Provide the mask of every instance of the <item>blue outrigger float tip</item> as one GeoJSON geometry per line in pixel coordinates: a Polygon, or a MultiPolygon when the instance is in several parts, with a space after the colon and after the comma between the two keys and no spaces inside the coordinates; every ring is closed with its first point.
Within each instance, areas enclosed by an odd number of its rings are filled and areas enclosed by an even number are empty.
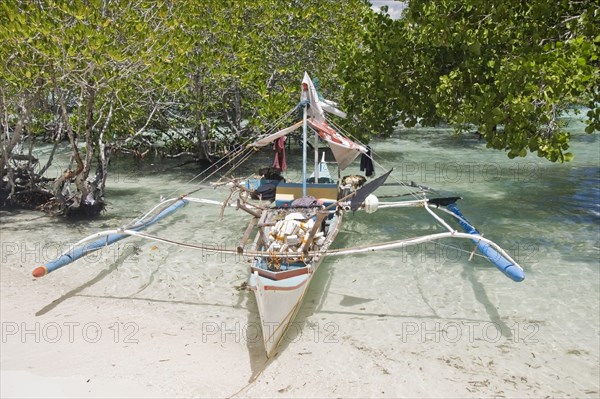
{"type": "MultiPolygon", "coordinates": [[[[162,201],[135,222],[124,227],[103,231],[86,237],[73,245],[56,259],[33,270],[33,277],[41,277],[103,247],[130,236],[134,236],[181,247],[242,256],[250,262],[248,288],[254,292],[266,356],[270,359],[274,356],[300,309],[311,282],[325,257],[356,254],[382,250],[402,249],[408,246],[444,239],[465,239],[473,241],[477,249],[505,275],[517,282],[524,281],[524,271],[511,256],[494,242],[484,237],[461,213],[455,203],[460,197],[428,198],[429,194],[437,195],[433,189],[410,182],[385,183],[392,170],[366,183],[366,177],[352,174],[341,179],[341,172],[360,155],[365,164],[374,163],[370,148],[352,140],[326,117],[325,111],[344,119],[347,115],[337,108],[336,102],[321,99],[309,75],[304,73],[300,105],[280,118],[252,143],[226,154],[214,164],[215,168],[199,184],[205,183],[228,164],[232,166],[216,182],[209,184],[215,188],[228,186],[231,191],[223,202],[189,196],[204,187],[200,186],[185,194],[162,201]],[[140,232],[188,203],[189,202],[220,205],[223,213],[228,205],[242,210],[253,216],[236,248],[216,248],[206,245],[176,241],[140,232]],[[380,243],[369,244],[351,248],[330,249],[339,232],[346,213],[360,210],[370,214],[379,209],[404,207],[423,208],[447,231],[380,243]],[[270,167],[258,172],[258,176],[247,181],[236,177],[233,172],[261,147],[265,147],[290,134],[302,125],[302,181],[286,182],[281,175],[281,169],[270,167]],[[339,182],[332,179],[324,158],[319,162],[320,141],[326,141],[337,164],[339,182]],[[404,191],[394,195],[385,195],[380,198],[409,197],[396,201],[380,201],[373,193],[381,185],[400,186],[404,191]],[[315,131],[314,174],[308,177],[308,127],[315,131]],[[295,110],[302,110],[302,120],[276,131],[272,128],[287,121],[295,110]],[[459,231],[436,213],[434,208],[456,219],[465,232],[459,231]],[[246,250],[253,231],[256,237],[246,250]],[[237,202],[232,203],[237,192],[237,202]]],[[[207,168],[186,184],[206,173],[207,168]]],[[[360,267],[363,262],[351,262],[360,267]]]]}
{"type": "MultiPolygon", "coordinates": [[[[111,233],[90,242],[82,244],[64,253],[56,259],[51,261],[46,264],[36,268],[32,273],[34,277],[39,278],[64,266],[86,255],[130,236],[127,234],[111,233]]],[[[129,226],[122,229],[125,230],[140,231],[150,226],[184,206],[189,202],[183,198],[177,198],[174,203],[164,208],[153,216],[147,216],[129,226]]]]}
{"type": "Polygon", "coordinates": [[[448,210],[458,217],[456,219],[465,232],[474,236],[472,240],[477,246],[477,249],[487,258],[503,273],[514,281],[519,282],[523,281],[525,277],[523,269],[518,265],[509,260],[490,245],[476,238],[481,236],[480,232],[474,227],[470,223],[459,210],[455,203],[453,203],[446,206],[448,210]]]}

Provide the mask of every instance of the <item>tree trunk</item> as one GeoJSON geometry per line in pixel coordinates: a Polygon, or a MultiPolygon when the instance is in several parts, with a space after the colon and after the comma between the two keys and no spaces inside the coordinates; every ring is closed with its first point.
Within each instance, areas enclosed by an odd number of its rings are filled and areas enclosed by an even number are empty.
{"type": "Polygon", "coordinates": [[[29,132],[28,154],[14,153],[18,144],[22,143],[26,125],[34,105],[39,97],[39,89],[31,95],[23,94],[17,107],[17,120],[11,133],[9,121],[9,111],[4,95],[2,99],[2,131],[0,139],[0,206],[14,206],[28,208],[33,208],[46,201],[50,198],[48,191],[44,189],[41,174],[37,174],[34,169],[39,161],[32,155],[33,145],[33,138],[29,132]]]}
{"type": "Polygon", "coordinates": [[[197,140],[198,141],[197,148],[198,159],[212,162],[212,158],[209,151],[207,143],[209,128],[209,122],[204,120],[202,113],[202,104],[204,100],[204,86],[201,81],[202,77],[199,71],[194,77],[193,88],[196,100],[195,115],[195,128],[197,140]]]}
{"type": "Polygon", "coordinates": [[[198,159],[207,161],[212,162],[212,158],[207,144],[208,134],[208,130],[207,124],[200,123],[197,127],[196,131],[198,143],[198,159]]]}
{"type": "MultiPolygon", "coordinates": [[[[103,190],[99,193],[94,182],[88,181],[95,150],[93,137],[94,125],[93,114],[96,93],[92,81],[81,90],[86,101],[85,128],[84,128],[86,147],[85,159],[82,159],[72,125],[71,125],[64,95],[58,88],[55,80],[54,82],[63,123],[72,149],[72,157],[77,165],[75,170],[68,169],[54,181],[53,190],[55,198],[44,206],[45,210],[55,214],[61,214],[78,217],[93,217],[98,215],[104,208],[103,190]],[[70,189],[70,183],[75,183],[76,192],[72,193],[70,189]]],[[[105,180],[104,171],[101,175],[101,180],[105,180]]]]}
{"type": "Polygon", "coordinates": [[[104,203],[104,198],[106,182],[108,175],[108,168],[111,152],[111,148],[106,146],[104,142],[104,135],[112,118],[113,106],[111,102],[109,112],[101,131],[98,140],[98,146],[99,150],[98,157],[98,165],[93,183],[91,184],[96,188],[95,195],[95,200],[104,203]]]}
{"type": "MultiPolygon", "coordinates": [[[[0,144],[1,149],[0,156],[0,189],[7,189],[6,184],[11,184],[9,178],[9,182],[5,182],[4,178],[9,172],[10,166],[8,163],[15,147],[21,140],[26,122],[31,112],[33,101],[28,102],[25,96],[23,96],[19,105],[18,106],[18,116],[16,124],[11,137],[8,118],[8,110],[3,98],[3,123],[4,130],[2,133],[0,144]]],[[[37,97],[37,93],[32,96],[32,100],[33,100],[37,97]]]]}

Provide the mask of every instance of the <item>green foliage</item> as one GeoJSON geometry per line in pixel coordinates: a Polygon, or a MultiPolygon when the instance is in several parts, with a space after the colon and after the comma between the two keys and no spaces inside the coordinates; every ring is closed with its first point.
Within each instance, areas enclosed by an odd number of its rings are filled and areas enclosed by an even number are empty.
{"type": "Polygon", "coordinates": [[[152,1],[130,3],[126,1],[50,1],[23,1],[3,2],[0,8],[0,23],[7,28],[0,32],[0,56],[5,62],[0,70],[4,93],[13,93],[8,97],[18,102],[18,95],[31,90],[40,90],[47,106],[36,107],[36,111],[51,113],[56,110],[58,98],[62,95],[72,111],[73,127],[83,126],[76,120],[89,111],[93,113],[96,135],[109,116],[109,107],[113,108],[110,122],[121,128],[110,131],[116,133],[134,130],[136,115],[149,115],[148,107],[157,100],[156,94],[167,89],[176,89],[186,83],[163,79],[172,58],[172,50],[169,46],[169,35],[173,30],[167,5],[152,1]],[[84,99],[93,93],[93,101],[88,102],[84,99]]]}
{"type": "Polygon", "coordinates": [[[286,1],[274,0],[138,1],[110,0],[13,0],[0,3],[0,58],[0,88],[9,126],[24,107],[31,110],[26,129],[37,134],[55,133],[61,119],[59,100],[63,99],[69,111],[68,121],[76,137],[87,142],[87,152],[97,152],[100,134],[109,142],[146,142],[144,131],[163,132],[186,128],[188,143],[175,143],[174,148],[190,148],[210,139],[244,141],[292,107],[297,99],[299,80],[305,70],[321,79],[325,97],[342,99],[342,106],[353,118],[342,123],[352,133],[365,141],[375,134],[389,135],[399,122],[404,125],[449,123],[460,129],[478,128],[491,148],[506,150],[509,157],[524,156],[529,151],[556,162],[570,159],[568,134],[562,130],[560,115],[571,106],[587,106],[588,132],[600,130],[598,49],[600,38],[598,27],[599,7],[591,2],[558,1],[550,6],[544,1],[490,3],[477,0],[412,1],[399,21],[371,11],[368,0],[320,0],[286,1]],[[140,140],[126,140],[139,134],[140,140]]]}
{"type": "Polygon", "coordinates": [[[369,3],[363,0],[326,1],[316,0],[294,1],[267,0],[255,1],[244,0],[235,2],[217,0],[205,2],[186,2],[182,7],[181,21],[185,28],[185,34],[194,38],[193,49],[184,68],[191,82],[188,100],[190,114],[195,115],[196,123],[207,123],[213,121],[226,126],[237,135],[249,135],[269,124],[292,107],[298,95],[299,81],[305,71],[331,80],[327,86],[334,89],[339,86],[332,71],[339,53],[337,43],[348,41],[348,36],[355,28],[356,17],[362,10],[369,10],[369,3]],[[241,123],[245,120],[250,121],[245,126],[241,123]]]}
{"type": "Polygon", "coordinates": [[[4,61],[0,68],[0,96],[3,110],[2,119],[3,131],[12,132],[11,140],[2,140],[2,154],[0,158],[0,173],[7,174],[6,162],[24,132],[30,135],[49,135],[55,142],[67,138],[71,144],[73,165],[55,181],[51,189],[54,198],[47,208],[63,214],[86,212],[86,208],[92,209],[92,215],[102,209],[104,190],[108,169],[108,156],[111,145],[136,131],[144,131],[158,108],[163,109],[169,92],[181,90],[188,82],[167,77],[170,66],[184,51],[179,52],[172,46],[171,37],[177,28],[173,21],[172,4],[160,1],[86,0],[44,0],[34,1],[18,0],[2,3],[0,7],[0,23],[4,27],[0,32],[0,56],[4,61]],[[73,195],[65,196],[65,188],[72,182],[78,191],[73,195]],[[97,161],[98,173],[92,174],[92,164],[97,161]],[[14,120],[5,115],[16,115],[14,120]],[[97,201],[88,201],[89,195],[97,201]]]}
{"type": "MultiPolygon", "coordinates": [[[[21,0],[1,3],[0,21],[9,28],[0,34],[5,44],[0,53],[7,62],[0,71],[4,80],[17,93],[42,88],[46,93],[63,94],[75,112],[85,116],[87,104],[80,98],[87,88],[95,91],[94,113],[101,109],[106,117],[109,106],[113,106],[111,133],[117,138],[137,133],[141,127],[158,129],[205,126],[209,129],[222,124],[237,134],[243,134],[244,127],[259,129],[289,109],[298,93],[299,81],[304,71],[331,81],[326,88],[339,88],[332,71],[339,53],[337,49],[355,29],[356,16],[370,8],[366,0],[327,1],[317,0],[282,2],[278,0],[240,1],[209,0],[205,1],[140,1],[136,2],[97,0],[56,1],[48,0],[32,2],[21,0]],[[152,122],[146,119],[152,114],[152,122]]],[[[103,121],[96,119],[96,126],[102,126],[103,121]]]]}
{"type": "Polygon", "coordinates": [[[346,87],[345,100],[351,110],[360,113],[358,129],[374,134],[390,134],[397,121],[409,127],[418,121],[425,126],[448,122],[460,129],[475,125],[486,138],[488,147],[506,150],[509,157],[524,156],[529,151],[553,161],[567,161],[571,159],[568,133],[561,129],[560,116],[568,108],[580,105],[589,107],[587,132],[600,130],[599,71],[598,49],[600,40],[600,30],[597,21],[600,16],[600,7],[592,2],[559,1],[551,4],[541,0],[525,2],[513,0],[499,4],[474,0],[453,0],[437,2],[411,0],[402,19],[394,21],[383,15],[368,15],[362,20],[366,27],[359,44],[350,49],[345,62],[340,63],[341,74],[346,81],[353,82],[346,87]]]}

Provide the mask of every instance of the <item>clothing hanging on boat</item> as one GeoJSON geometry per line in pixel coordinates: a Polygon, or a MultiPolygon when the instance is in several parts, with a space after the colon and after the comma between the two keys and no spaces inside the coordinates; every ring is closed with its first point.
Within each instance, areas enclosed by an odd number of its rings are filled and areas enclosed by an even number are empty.
{"type": "Polygon", "coordinates": [[[361,156],[360,167],[360,171],[365,171],[366,176],[369,177],[373,175],[374,169],[373,161],[371,155],[371,150],[370,146],[365,147],[367,150],[366,155],[364,152],[361,156]]]}
{"type": "Polygon", "coordinates": [[[275,149],[275,157],[273,167],[282,171],[286,171],[287,167],[286,161],[285,146],[286,137],[283,136],[274,141],[273,146],[274,151],[275,149]]]}

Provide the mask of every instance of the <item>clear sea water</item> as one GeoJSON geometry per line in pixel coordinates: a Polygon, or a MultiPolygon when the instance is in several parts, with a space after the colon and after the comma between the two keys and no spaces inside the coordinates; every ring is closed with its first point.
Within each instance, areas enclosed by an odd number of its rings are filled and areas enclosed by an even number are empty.
{"type": "MultiPolygon", "coordinates": [[[[357,349],[371,348],[399,361],[410,355],[402,352],[403,344],[416,347],[441,338],[444,342],[424,354],[423,362],[454,361],[452,357],[427,353],[453,353],[465,362],[460,368],[477,361],[477,344],[499,365],[493,373],[528,377],[532,395],[598,396],[600,337],[600,136],[583,134],[584,124],[571,114],[568,119],[575,159],[568,164],[554,164],[530,155],[510,161],[503,152],[489,150],[475,137],[454,134],[449,128],[399,130],[392,138],[371,142],[377,161],[387,168],[395,168],[390,180],[411,181],[437,189],[442,193],[464,197],[458,204],[466,217],[486,236],[504,247],[525,268],[525,281],[515,284],[482,258],[469,259],[474,246],[468,240],[426,244],[401,250],[327,259],[316,276],[297,319],[299,331],[310,331],[313,337],[299,341],[307,347],[319,331],[321,341],[328,337],[357,349]],[[373,322],[378,326],[377,334],[372,334],[373,322]]],[[[247,280],[247,264],[239,259],[135,240],[87,260],[64,268],[46,277],[49,284],[57,284],[59,301],[40,306],[39,315],[59,312],[67,290],[91,300],[130,298],[172,305],[169,322],[186,324],[200,312],[216,310],[227,323],[256,323],[256,305],[251,294],[233,289],[247,280]],[[69,282],[60,276],[68,273],[74,279],[69,282]],[[193,310],[181,304],[196,305],[193,310]]],[[[179,167],[180,162],[148,159],[138,163],[126,158],[114,158],[107,184],[108,211],[97,220],[66,222],[31,211],[1,211],[3,256],[26,248],[30,251],[19,255],[24,272],[51,258],[70,243],[95,232],[128,223],[149,209],[162,197],[172,197],[195,187],[187,182],[200,172],[192,163],[179,167]]],[[[191,204],[149,231],[175,240],[233,247],[242,235],[248,219],[245,213],[228,208],[222,221],[217,207],[191,204]]],[[[423,209],[391,209],[370,214],[348,214],[335,244],[336,248],[392,240],[443,231],[423,209]]],[[[289,153],[288,181],[299,177],[298,148],[289,153]]],[[[253,374],[260,370],[260,343],[248,343],[253,374]]],[[[271,161],[270,152],[250,162],[240,177],[271,161]]],[[[194,196],[222,200],[228,192],[210,189],[199,192],[194,196]]],[[[51,173],[57,173],[66,165],[68,150],[62,150],[51,173]]],[[[297,353],[295,339],[283,346],[280,362],[285,363],[285,351],[297,353]]],[[[399,187],[383,187],[378,195],[394,195],[399,187]]],[[[358,161],[343,174],[359,174],[358,161]]],[[[492,394],[478,385],[472,393],[492,394]]],[[[48,147],[36,151],[41,158],[48,155],[48,147]]],[[[518,383],[510,380],[508,388],[518,383]]]]}

